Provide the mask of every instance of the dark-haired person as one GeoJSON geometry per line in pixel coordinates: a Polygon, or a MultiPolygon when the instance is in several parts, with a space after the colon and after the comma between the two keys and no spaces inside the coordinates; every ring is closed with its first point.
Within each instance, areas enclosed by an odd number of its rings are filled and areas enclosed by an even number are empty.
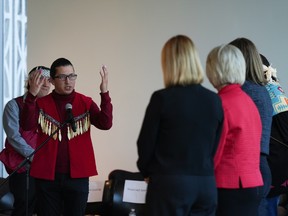
{"type": "MultiPolygon", "coordinates": [[[[3,114],[3,127],[6,134],[5,147],[0,154],[0,161],[3,163],[8,174],[11,174],[23,160],[32,154],[36,146],[37,134],[37,130],[23,131],[19,124],[20,124],[20,113],[23,108],[26,97],[28,93],[27,92],[30,88],[27,79],[25,94],[9,101],[5,106],[3,114]]],[[[26,215],[26,209],[29,215],[32,215],[34,211],[36,201],[34,179],[33,177],[29,176],[29,190],[27,191],[26,183],[27,185],[26,172],[28,167],[23,167],[9,177],[9,184],[10,190],[14,197],[13,209],[12,216],[21,216],[26,215]],[[28,196],[25,195],[28,191],[28,196]]],[[[49,81],[50,73],[49,68],[42,66],[38,66],[31,70],[28,75],[28,79],[33,79],[37,75],[39,75],[42,82],[39,87],[40,89],[35,98],[36,99],[44,96],[49,93],[51,85],[49,81]]]]}
{"type": "Polygon", "coordinates": [[[60,129],[35,155],[31,167],[31,174],[35,179],[37,193],[37,197],[39,201],[39,211],[38,215],[57,216],[61,215],[68,216],[84,216],[89,190],[89,177],[97,174],[96,164],[94,154],[90,131],[92,125],[101,130],[109,130],[112,126],[112,105],[108,90],[108,70],[103,66],[100,71],[101,79],[100,89],[101,101],[100,108],[91,98],[75,91],[75,87],[77,75],[71,62],[65,58],[59,58],[54,61],[50,68],[50,78],[51,82],[54,86],[54,90],[48,96],[35,100],[42,82],[39,76],[29,82],[30,87],[22,114],[21,124],[24,130],[30,130],[37,127],[39,134],[39,139],[36,146],[41,145],[55,130],[60,129]],[[68,121],[67,103],[72,108],[74,119],[63,127],[59,126],[68,121]]]}
{"type": "Polygon", "coordinates": [[[280,195],[288,192],[287,182],[288,176],[288,171],[287,167],[288,161],[288,98],[283,89],[280,83],[278,78],[276,69],[272,67],[268,60],[264,55],[260,55],[263,63],[263,71],[267,81],[268,81],[267,85],[265,86],[269,93],[272,103],[273,111],[273,115],[271,131],[270,140],[270,153],[268,157],[268,162],[271,170],[272,178],[271,188],[267,198],[268,202],[268,214],[262,216],[277,216],[278,214],[277,208],[279,201],[280,195]]]}
{"type": "Polygon", "coordinates": [[[263,197],[259,206],[259,215],[263,216],[267,214],[267,202],[266,197],[269,192],[271,184],[271,172],[268,164],[267,157],[269,154],[269,144],[271,129],[273,108],[269,94],[265,87],[267,82],[263,73],[262,61],[261,60],[260,55],[254,43],[250,40],[246,38],[238,38],[229,43],[240,49],[245,59],[246,65],[246,80],[242,87],[242,88],[252,99],[256,105],[258,109],[261,118],[262,126],[261,146],[260,161],[260,168],[262,176],[264,182],[264,186],[260,190],[259,194],[263,197]]]}

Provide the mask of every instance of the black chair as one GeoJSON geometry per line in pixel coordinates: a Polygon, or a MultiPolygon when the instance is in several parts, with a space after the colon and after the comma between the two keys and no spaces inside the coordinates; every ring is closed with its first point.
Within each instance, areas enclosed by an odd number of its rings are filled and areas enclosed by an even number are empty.
{"type": "MultiPolygon", "coordinates": [[[[89,200],[89,198],[88,197],[88,201],[86,205],[85,214],[86,215],[105,215],[105,211],[104,206],[102,200],[89,200]]],[[[89,193],[91,193],[91,197],[95,196],[93,194],[94,189],[96,191],[97,189],[97,198],[98,196],[98,188],[99,182],[95,183],[91,182],[89,184],[89,193]],[[94,184],[96,185],[93,185],[94,184]]],[[[101,190],[102,194],[103,197],[103,190],[101,190]]]]}
{"type": "Polygon", "coordinates": [[[4,184],[2,186],[2,184],[5,180],[5,178],[0,177],[0,186],[1,184],[0,193],[0,216],[6,216],[11,215],[12,211],[13,211],[13,207],[14,199],[13,195],[10,191],[9,189],[9,185],[8,181],[4,184]]]}
{"type": "Polygon", "coordinates": [[[144,215],[144,206],[145,204],[134,203],[130,202],[123,202],[123,198],[124,186],[126,180],[129,180],[144,181],[144,179],[142,175],[138,172],[131,172],[123,170],[113,170],[109,175],[107,180],[105,182],[102,201],[105,209],[105,216],[127,216],[132,208],[134,208],[136,212],[137,216],[141,216],[144,215]]]}

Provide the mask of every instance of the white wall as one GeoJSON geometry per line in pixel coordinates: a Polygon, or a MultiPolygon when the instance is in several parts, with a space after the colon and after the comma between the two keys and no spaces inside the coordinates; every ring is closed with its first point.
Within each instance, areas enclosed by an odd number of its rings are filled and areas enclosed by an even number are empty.
{"type": "MultiPolygon", "coordinates": [[[[110,92],[114,108],[114,124],[112,129],[108,131],[100,131],[93,128],[92,133],[99,175],[94,179],[105,180],[112,169],[122,169],[137,171],[136,163],[137,157],[136,142],[146,107],[153,91],[163,87],[160,59],[160,53],[163,45],[170,37],[179,34],[185,34],[191,37],[198,48],[204,68],[207,54],[215,46],[229,42],[238,37],[247,37],[255,43],[260,52],[264,54],[277,69],[282,85],[286,90],[288,80],[287,69],[288,65],[286,56],[288,32],[287,28],[288,12],[288,2],[284,0],[216,0],[90,0],[28,0],[28,69],[38,65],[50,66],[53,61],[59,57],[65,57],[72,61],[78,75],[76,90],[90,96],[99,104],[99,88],[100,80],[99,69],[102,64],[106,64],[109,70],[109,80],[110,92]]],[[[204,85],[212,89],[206,78],[204,85]]]]}

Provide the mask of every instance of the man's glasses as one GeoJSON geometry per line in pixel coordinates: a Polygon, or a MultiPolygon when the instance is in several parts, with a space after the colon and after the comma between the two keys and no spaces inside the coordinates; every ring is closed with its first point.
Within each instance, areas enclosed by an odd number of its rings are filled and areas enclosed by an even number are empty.
{"type": "Polygon", "coordinates": [[[73,73],[68,75],[62,74],[58,75],[53,78],[57,78],[61,80],[62,81],[66,81],[67,78],[72,81],[76,80],[77,76],[78,75],[73,73]]]}

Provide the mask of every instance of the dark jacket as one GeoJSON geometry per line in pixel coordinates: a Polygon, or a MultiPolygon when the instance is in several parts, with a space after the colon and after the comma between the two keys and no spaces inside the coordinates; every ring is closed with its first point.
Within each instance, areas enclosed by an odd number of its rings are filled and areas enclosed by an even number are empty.
{"type": "Polygon", "coordinates": [[[137,143],[139,157],[137,163],[140,172],[146,177],[153,175],[185,175],[214,176],[213,158],[217,148],[222,127],[223,117],[223,113],[221,101],[218,95],[200,85],[190,85],[188,86],[179,86],[167,88],[154,92],[148,105],[137,143]]]}

